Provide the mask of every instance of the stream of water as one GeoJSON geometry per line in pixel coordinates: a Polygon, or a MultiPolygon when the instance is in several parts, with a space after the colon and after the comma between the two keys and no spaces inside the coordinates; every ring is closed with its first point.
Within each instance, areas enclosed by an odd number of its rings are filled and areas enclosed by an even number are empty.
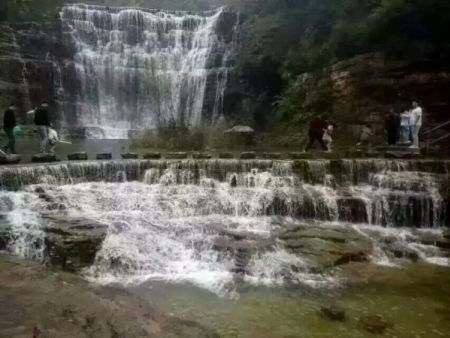
{"type": "Polygon", "coordinates": [[[119,285],[135,292],[177,316],[201,322],[218,330],[226,337],[367,337],[358,320],[361,315],[378,314],[395,325],[385,333],[390,337],[445,337],[448,332],[448,309],[450,295],[445,286],[450,280],[448,243],[446,239],[447,209],[445,161],[438,165],[423,161],[402,162],[381,160],[307,161],[240,161],[236,160],[182,161],[153,161],[92,162],[21,167],[0,170],[0,183],[14,191],[0,191],[1,216],[11,229],[10,251],[24,257],[46,261],[46,246],[49,229],[48,218],[58,216],[70,223],[70,219],[86,219],[107,226],[105,237],[92,265],[83,269],[82,274],[93,283],[119,285]],[[343,323],[329,322],[317,314],[322,303],[337,302],[346,309],[348,320],[343,323]]]}

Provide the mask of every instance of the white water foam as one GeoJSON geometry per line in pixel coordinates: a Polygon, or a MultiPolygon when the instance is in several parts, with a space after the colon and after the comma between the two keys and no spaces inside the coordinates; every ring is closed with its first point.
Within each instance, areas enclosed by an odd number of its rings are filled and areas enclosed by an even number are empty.
{"type": "MultiPolygon", "coordinates": [[[[314,287],[334,286],[340,284],[332,274],[313,273],[312,264],[308,259],[288,252],[279,241],[271,242],[282,224],[298,223],[298,209],[310,208],[309,215],[325,215],[326,221],[319,222],[320,226],[333,228],[352,227],[372,241],[374,248],[372,259],[374,263],[385,265],[399,265],[398,254],[405,254],[433,264],[448,265],[448,260],[435,245],[425,244],[427,239],[442,235],[442,229],[423,229],[384,227],[365,224],[350,224],[337,221],[339,192],[330,186],[305,184],[292,174],[287,165],[277,166],[272,172],[261,170],[229,171],[222,182],[206,176],[206,170],[200,170],[200,177],[189,168],[177,169],[177,163],[164,169],[155,168],[147,171],[143,182],[105,183],[84,183],[57,186],[51,175],[44,175],[42,187],[48,196],[64,202],[68,218],[82,216],[108,225],[108,233],[93,265],[85,271],[87,278],[100,283],[135,284],[153,280],[161,280],[173,283],[191,283],[221,295],[234,293],[237,268],[243,280],[256,285],[282,285],[286,283],[302,284],[314,287]],[[274,212],[273,203],[279,203],[288,210],[285,215],[274,212]],[[236,266],[239,259],[244,262],[244,266],[236,266]],[[244,240],[234,239],[241,236],[244,240]]],[[[42,259],[45,221],[41,217],[45,204],[35,191],[36,186],[30,186],[23,192],[0,192],[0,207],[12,228],[13,240],[10,244],[11,251],[25,257],[42,259]]],[[[126,181],[126,174],[122,173],[120,181],[126,181]]],[[[370,193],[363,195],[370,202],[370,193]]],[[[353,192],[360,193],[361,186],[353,192]]],[[[317,226],[317,222],[312,222],[311,227],[317,226]]]]}
{"type": "MultiPolygon", "coordinates": [[[[66,43],[77,50],[74,57],[75,80],[64,84],[66,92],[76,97],[76,108],[73,116],[66,123],[75,122],[78,127],[88,127],[89,137],[96,138],[128,138],[128,130],[152,129],[169,120],[184,121],[187,125],[196,126],[202,122],[206,88],[208,76],[216,71],[214,62],[225,64],[228,54],[223,52],[228,48],[217,35],[216,27],[224,9],[205,13],[155,11],[133,8],[113,8],[73,4],[62,7],[60,15],[66,37],[66,43]],[[215,60],[222,55],[223,61],[215,60]]],[[[228,70],[224,65],[217,70],[218,81],[215,95],[214,114],[220,117],[228,70]]]]}

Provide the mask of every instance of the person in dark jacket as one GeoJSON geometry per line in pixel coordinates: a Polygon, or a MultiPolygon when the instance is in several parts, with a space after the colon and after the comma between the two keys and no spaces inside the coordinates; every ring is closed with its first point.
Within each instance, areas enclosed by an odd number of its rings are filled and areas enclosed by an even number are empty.
{"type": "Polygon", "coordinates": [[[3,123],[3,128],[8,139],[7,145],[2,149],[6,152],[10,151],[9,152],[13,154],[15,154],[16,153],[15,148],[15,141],[14,128],[15,128],[17,124],[16,119],[16,109],[14,106],[10,106],[5,112],[4,114],[3,123]]]}
{"type": "Polygon", "coordinates": [[[42,104],[34,110],[34,122],[36,126],[38,134],[40,146],[40,152],[44,154],[47,150],[48,144],[49,139],[48,138],[49,129],[51,125],[49,116],[48,107],[49,107],[47,103],[42,104]]]}
{"type": "Polygon", "coordinates": [[[310,122],[309,137],[309,141],[305,149],[306,152],[310,150],[310,149],[316,141],[318,142],[324,151],[328,151],[328,148],[324,142],[323,140],[324,132],[328,127],[328,123],[324,117],[320,115],[315,118],[310,122]]]}
{"type": "Polygon", "coordinates": [[[385,128],[387,133],[387,137],[388,145],[390,146],[394,146],[397,144],[398,140],[400,124],[400,118],[399,114],[395,113],[394,110],[391,110],[388,116],[385,121],[385,128]]]}

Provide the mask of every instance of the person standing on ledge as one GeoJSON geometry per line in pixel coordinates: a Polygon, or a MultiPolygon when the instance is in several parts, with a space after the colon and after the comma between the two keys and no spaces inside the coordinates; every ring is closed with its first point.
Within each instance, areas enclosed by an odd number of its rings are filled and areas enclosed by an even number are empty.
{"type": "Polygon", "coordinates": [[[328,151],[328,148],[323,139],[324,133],[324,131],[328,129],[328,124],[325,118],[321,115],[320,115],[316,117],[310,122],[309,135],[309,140],[307,145],[304,151],[308,152],[316,141],[319,143],[324,151],[328,151]]]}
{"type": "Polygon", "coordinates": [[[400,136],[398,144],[401,146],[410,146],[411,144],[411,113],[410,111],[406,111],[400,114],[400,136]]]}
{"type": "Polygon", "coordinates": [[[12,154],[16,154],[15,147],[15,139],[14,128],[15,128],[17,124],[16,119],[16,109],[14,105],[12,105],[5,111],[3,121],[3,128],[8,139],[8,143],[7,144],[3,149],[5,152],[9,152],[8,151],[12,154]]]}
{"type": "Polygon", "coordinates": [[[36,126],[38,134],[40,147],[40,153],[46,153],[49,139],[48,140],[49,129],[51,125],[50,124],[49,114],[48,110],[49,106],[46,102],[37,107],[34,111],[34,122],[36,126]]]}
{"type": "Polygon", "coordinates": [[[387,134],[387,141],[389,146],[394,146],[396,145],[398,141],[400,122],[400,117],[398,113],[394,112],[393,108],[389,114],[385,121],[385,127],[387,134]]]}
{"type": "Polygon", "coordinates": [[[415,148],[418,149],[419,147],[419,133],[422,126],[423,109],[422,109],[416,101],[415,100],[412,104],[413,108],[410,113],[410,119],[411,133],[412,143],[411,148],[415,148]]]}

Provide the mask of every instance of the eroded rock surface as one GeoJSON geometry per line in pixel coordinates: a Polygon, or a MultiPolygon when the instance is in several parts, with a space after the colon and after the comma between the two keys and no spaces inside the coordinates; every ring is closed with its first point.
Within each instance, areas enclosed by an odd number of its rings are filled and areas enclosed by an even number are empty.
{"type": "Polygon", "coordinates": [[[90,337],[109,338],[125,337],[130,338],[147,337],[214,338],[219,337],[217,333],[197,323],[183,320],[168,316],[156,310],[140,299],[122,290],[107,288],[96,287],[72,274],[53,272],[39,265],[2,254],[0,254],[0,301],[2,305],[0,309],[0,337],[16,338],[21,337],[31,337],[37,333],[37,337],[56,338],[86,338],[90,337]]]}
{"type": "Polygon", "coordinates": [[[106,236],[108,225],[84,218],[75,218],[62,214],[51,214],[43,215],[47,221],[45,228],[45,238],[46,256],[50,264],[61,268],[67,271],[76,271],[89,266],[94,262],[96,254],[100,248],[106,236]]]}
{"type": "Polygon", "coordinates": [[[312,227],[308,225],[286,225],[280,232],[278,237],[287,250],[314,263],[319,269],[330,268],[351,262],[364,262],[369,260],[369,256],[373,249],[373,245],[370,239],[357,231],[349,227],[333,228],[319,225],[312,227]]]}

